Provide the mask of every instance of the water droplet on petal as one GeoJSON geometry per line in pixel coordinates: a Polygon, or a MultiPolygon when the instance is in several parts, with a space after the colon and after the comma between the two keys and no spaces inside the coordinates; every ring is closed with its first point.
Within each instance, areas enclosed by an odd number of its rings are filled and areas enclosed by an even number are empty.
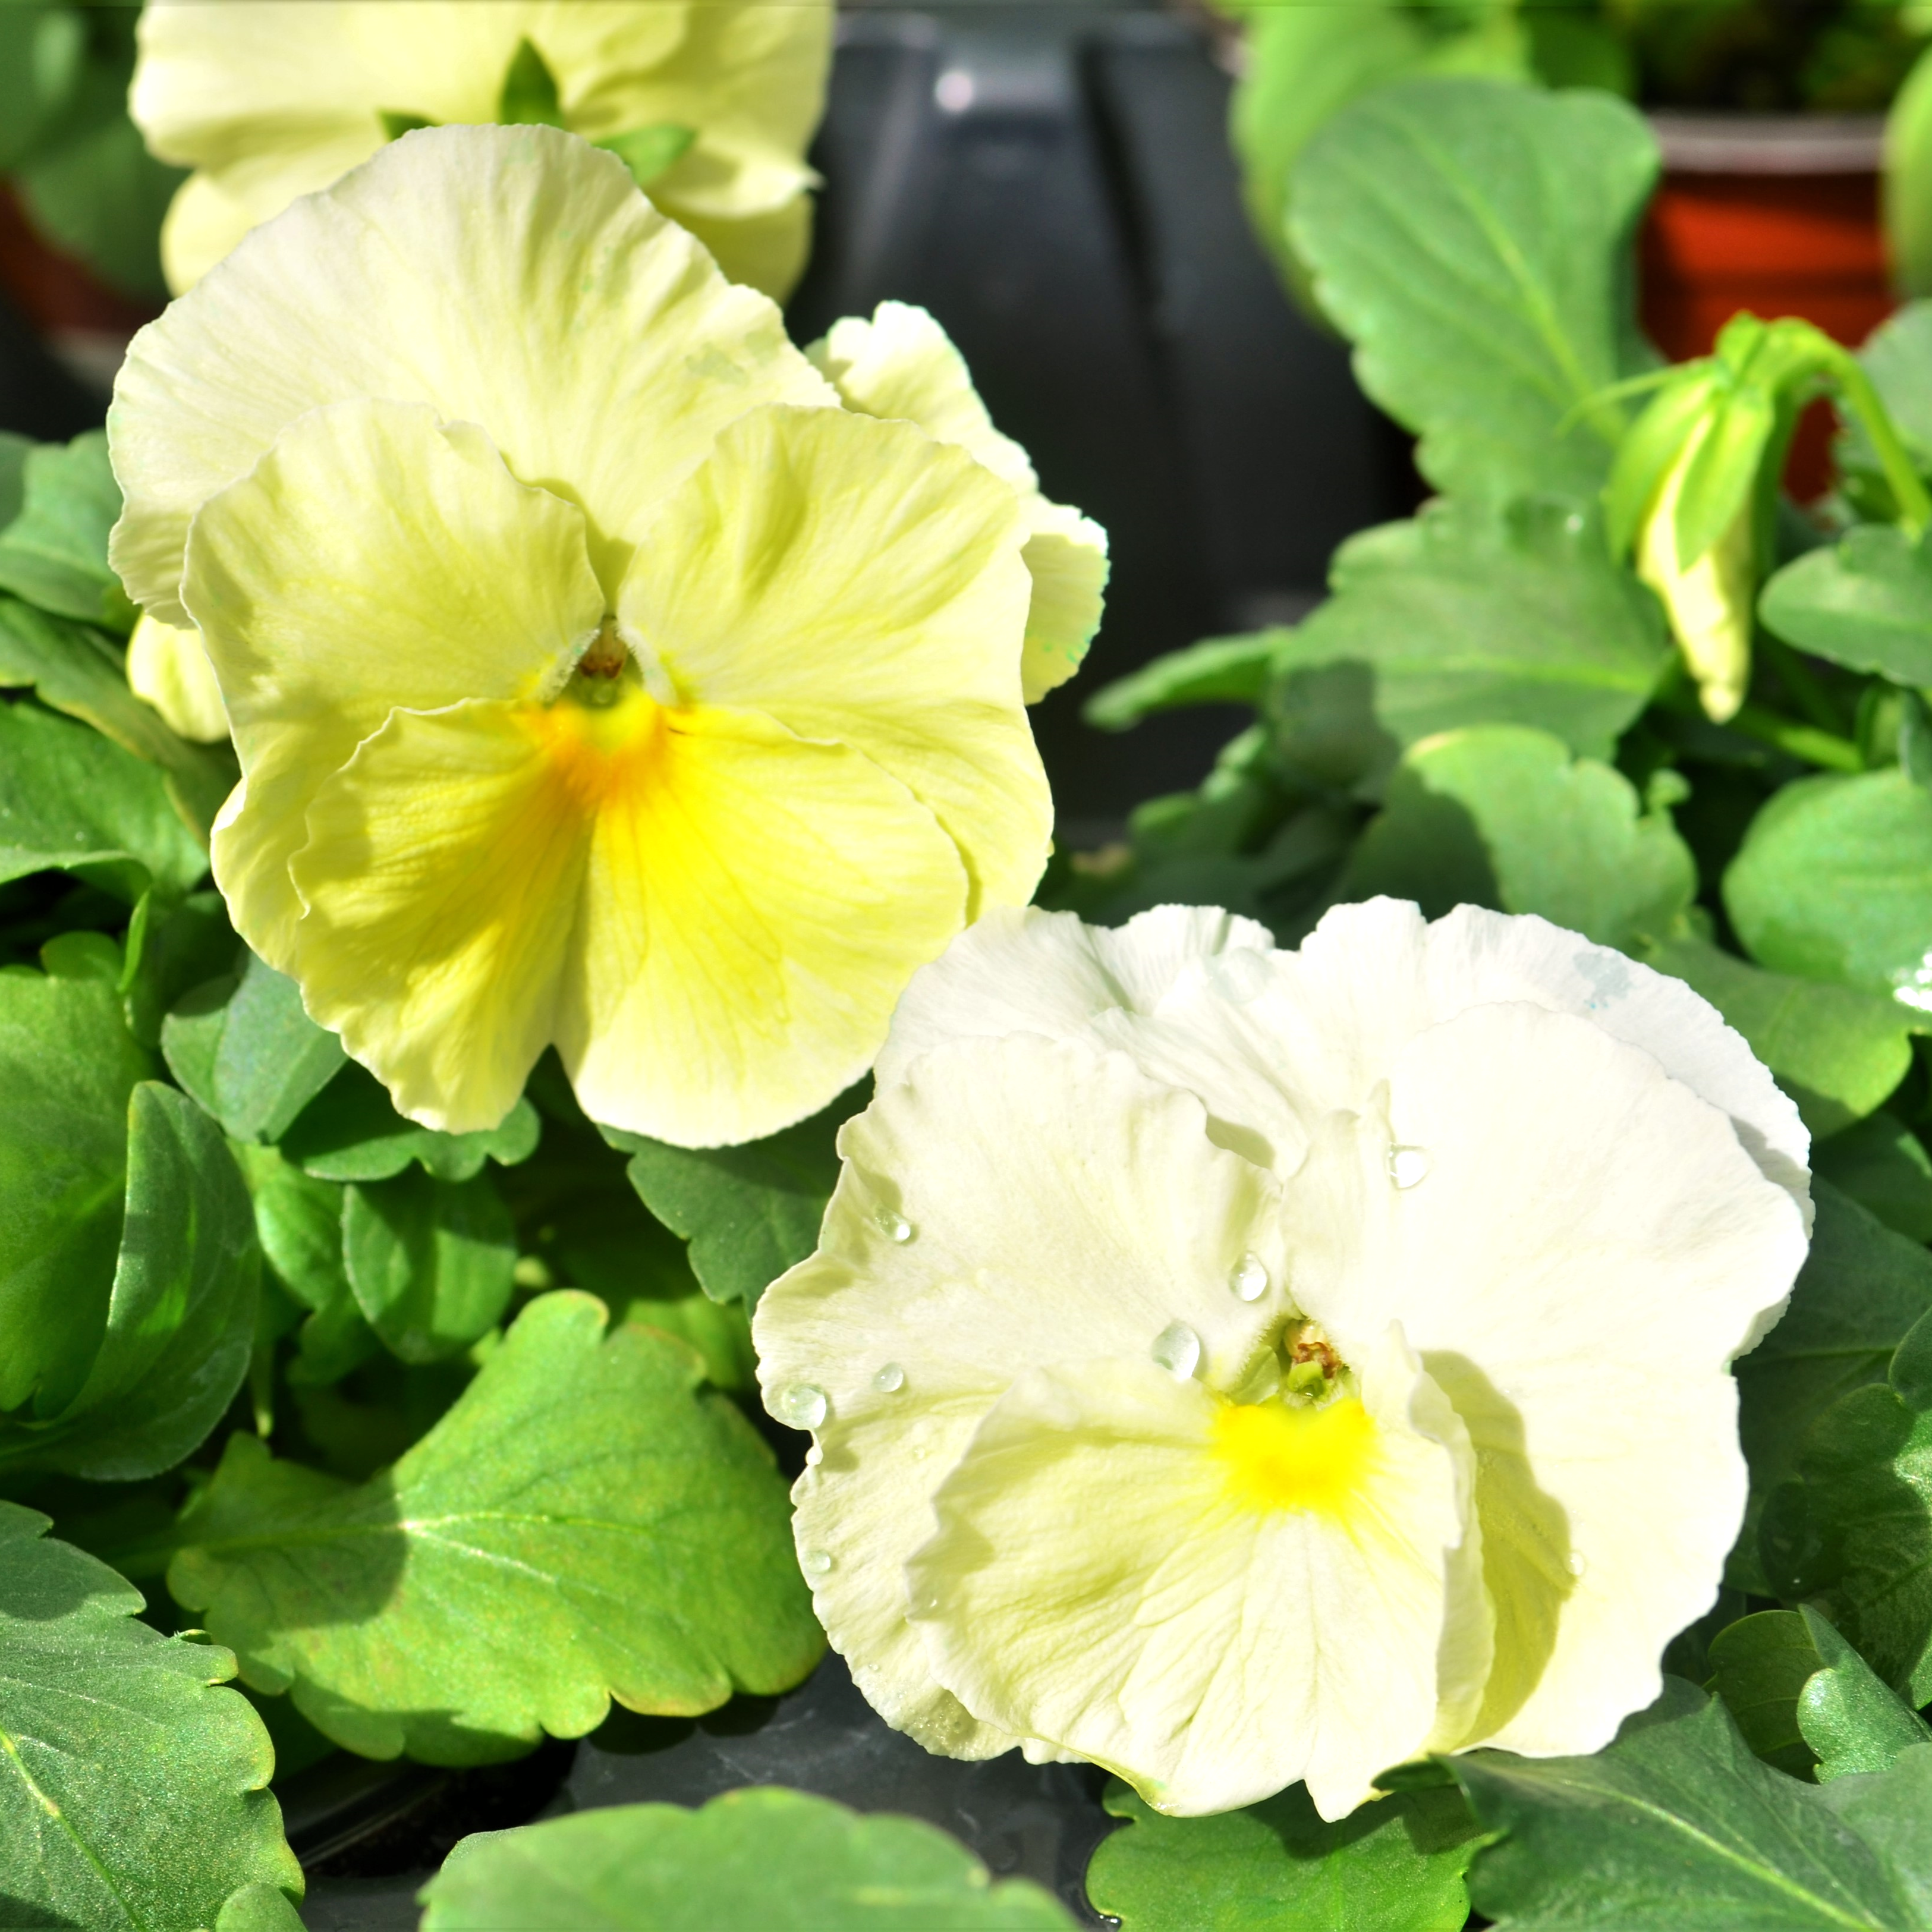
{"type": "Polygon", "coordinates": [[[1229,1275],[1229,1285],[1234,1293],[1243,1302],[1252,1303],[1263,1295],[1269,1285],[1269,1274],[1265,1265],[1252,1251],[1244,1254],[1229,1275]]]}
{"type": "Polygon", "coordinates": [[[1179,1379],[1191,1378],[1199,1361],[1202,1352],[1200,1337],[1186,1323],[1174,1322],[1165,1328],[1155,1340],[1151,1352],[1155,1362],[1179,1379]]]}
{"type": "Polygon", "coordinates": [[[1566,1556],[1565,1566],[1570,1575],[1576,1577],[1581,1577],[1588,1568],[1588,1559],[1580,1551],[1573,1550],[1566,1556]]]}
{"type": "Polygon", "coordinates": [[[882,1394],[896,1393],[905,1384],[905,1373],[902,1366],[896,1363],[887,1363],[880,1367],[872,1378],[873,1388],[882,1394]]]}
{"type": "Polygon", "coordinates": [[[812,1550],[804,1552],[802,1559],[802,1567],[806,1575],[812,1576],[821,1576],[828,1574],[833,1566],[833,1558],[829,1552],[821,1550],[812,1550]]]}
{"type": "Polygon", "coordinates": [[[1412,1188],[1426,1178],[1430,1170],[1430,1157],[1426,1150],[1420,1148],[1400,1145],[1390,1147],[1387,1156],[1388,1175],[1394,1185],[1400,1190],[1412,1188]]]}
{"type": "Polygon", "coordinates": [[[1265,955],[1252,948],[1239,947],[1214,956],[1208,966],[1208,977],[1216,992],[1230,1004],[1245,1006],[1266,988],[1270,976],[1265,955]]]}
{"type": "Polygon", "coordinates": [[[814,1429],[824,1421],[829,1412],[829,1402],[824,1390],[809,1384],[799,1384],[784,1388],[777,1396],[776,1408],[779,1420],[796,1429],[814,1429]]]}
{"type": "Polygon", "coordinates": [[[893,1242],[903,1244],[912,1240],[914,1231],[911,1223],[902,1215],[890,1208],[881,1207],[874,1216],[876,1226],[893,1242]]]}
{"type": "Polygon", "coordinates": [[[930,1616],[937,1613],[940,1606],[940,1598],[936,1592],[928,1592],[911,1606],[910,1614],[914,1616],[930,1616]]]}

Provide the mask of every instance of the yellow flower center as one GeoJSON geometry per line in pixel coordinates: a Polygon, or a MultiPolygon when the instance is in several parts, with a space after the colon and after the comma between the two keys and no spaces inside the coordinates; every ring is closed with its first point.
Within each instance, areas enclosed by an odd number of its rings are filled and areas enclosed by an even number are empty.
{"type": "Polygon", "coordinates": [[[632,678],[613,678],[595,703],[578,701],[573,691],[552,705],[532,707],[524,714],[524,726],[542,749],[556,782],[579,807],[593,814],[620,796],[635,800],[644,794],[661,762],[662,742],[670,715],[632,678]]]}
{"type": "Polygon", "coordinates": [[[1274,1400],[1252,1404],[1228,1404],[1214,1418],[1213,1451],[1223,1465],[1228,1490],[1243,1505],[1260,1510],[1300,1510],[1333,1516],[1342,1515],[1370,1472],[1376,1456],[1378,1430],[1358,1397],[1346,1396],[1318,1409],[1274,1400]]]}

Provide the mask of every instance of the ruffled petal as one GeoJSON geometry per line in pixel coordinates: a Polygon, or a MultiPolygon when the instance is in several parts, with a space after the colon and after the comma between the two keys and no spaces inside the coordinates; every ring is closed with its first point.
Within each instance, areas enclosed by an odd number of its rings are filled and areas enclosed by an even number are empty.
{"type": "Polygon", "coordinates": [[[766,716],[700,706],[661,709],[640,694],[638,727],[607,751],[586,740],[572,766],[597,811],[583,904],[559,1021],[558,1044],[580,1101],[592,1118],[686,1146],[756,1139],[818,1110],[864,1072],[882,1042],[897,994],[916,967],[938,953],[963,921],[968,884],[956,848],[927,808],[889,772],[848,746],[804,741],[766,716]]]}
{"type": "Polygon", "coordinates": [[[187,591],[221,687],[247,782],[214,832],[214,868],[239,932],[270,962],[292,970],[292,928],[301,910],[286,863],[308,836],[304,815],[316,790],[398,707],[430,710],[470,698],[528,698],[553,688],[600,622],[604,600],[586,558],[581,514],[559,497],[515,482],[481,432],[466,425],[445,429],[424,406],[357,401],[313,413],[290,428],[252,472],[201,510],[192,541],[187,591]]]}
{"type": "Polygon", "coordinates": [[[682,701],[762,710],[804,738],[850,745],[908,787],[956,842],[974,886],[970,918],[984,904],[1024,902],[1037,881],[1048,851],[1052,801],[1014,675],[1028,592],[1012,496],[978,466],[911,428],[837,412],[764,409],[744,416],[721,434],[713,453],[646,526],[617,608],[627,634],[682,701]]]}
{"type": "Polygon", "coordinates": [[[1273,1416],[1235,1406],[1144,1360],[1106,1360],[1023,1376],[989,1414],[933,1500],[938,1531],[908,1565],[914,1618],[937,1677],[982,1718],[1060,1743],[1127,1778],[1156,1809],[1188,1816],[1251,1804],[1303,1778],[1324,1816],[1341,1816],[1369,1796],[1376,1772],[1420,1749],[1435,1720],[1448,1556],[1465,1534],[1458,1502],[1468,1442],[1395,1336],[1361,1365],[1361,1394],[1272,1440],[1273,1416]],[[1448,1442],[1416,1425],[1423,1414],[1447,1420],[1448,1442]],[[1236,1426],[1252,1418],[1261,1425],[1258,1452],[1236,1426]]]}
{"type": "Polygon", "coordinates": [[[1026,1367],[1074,1364],[1112,1353],[1145,1362],[1161,1334],[1178,1322],[1199,1339],[1203,1372],[1236,1384],[1283,1314],[1278,1292],[1244,1302],[1230,1282],[1250,1252],[1276,1285],[1286,1273],[1271,1178],[1207,1141],[1198,1102],[1143,1081],[1126,1061],[1078,1045],[1016,1038],[953,1043],[910,1063],[841,1134],[844,1167],[815,1255],[766,1290],[754,1318],[761,1384],[772,1412],[796,1422],[826,1404],[814,1429],[822,1455],[794,1490],[800,1548],[830,1558],[806,1562],[821,1620],[875,1708],[932,1748],[959,1756],[988,1756],[1014,1741],[1006,1728],[978,1726],[934,1680],[906,1618],[902,1567],[932,1531],[928,1499],[987,1411],[1026,1367]]]}
{"type": "Polygon", "coordinates": [[[184,620],[177,591],[188,523],[202,502],[248,472],[294,418],[328,403],[369,395],[431,405],[445,421],[481,424],[517,476],[566,494],[585,512],[592,566],[613,592],[654,503],[701,460],[721,427],[762,402],[830,406],[834,395],[785,338],[779,312],[766,297],[726,283],[699,245],[649,206],[617,159],[545,127],[445,127],[406,134],[326,192],[304,199],[250,236],[221,266],[137,336],[118,380],[109,436],[127,502],[110,545],[114,565],[136,601],[171,622],[184,620]]]}
{"type": "Polygon", "coordinates": [[[145,614],[136,622],[129,639],[125,663],[129,684],[134,694],[153,706],[178,735],[197,742],[212,743],[226,740],[230,731],[218,684],[197,630],[165,625],[145,614]]]}
{"type": "Polygon", "coordinates": [[[1032,705],[1072,677],[1078,669],[1101,621],[1110,568],[1107,533],[1099,524],[1071,508],[1036,497],[1027,509],[1029,535],[1022,553],[1033,582],[1022,663],[1022,685],[1025,702],[1032,705]]]}

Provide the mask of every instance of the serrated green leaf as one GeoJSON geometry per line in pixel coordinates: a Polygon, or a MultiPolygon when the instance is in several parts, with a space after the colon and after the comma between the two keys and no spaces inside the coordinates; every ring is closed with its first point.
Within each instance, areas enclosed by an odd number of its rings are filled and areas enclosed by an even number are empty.
{"type": "Polygon", "coordinates": [[[173,1466],[198,1446],[220,1420],[245,1377],[255,1332],[260,1261],[247,1192],[218,1129],[189,1099],[157,1082],[135,1086],[130,1100],[124,1216],[104,1327],[84,1383],[71,1401],[55,1414],[0,1420],[0,1467],[47,1468],[99,1481],[138,1480],[173,1466]]]}
{"type": "Polygon", "coordinates": [[[1894,1115],[1882,1109],[1813,1149],[1813,1169],[1859,1202],[1884,1224],[1916,1244],[1932,1240],[1932,1160],[1922,1141],[1894,1115]]]}
{"type": "Polygon", "coordinates": [[[284,1151],[308,1173],[320,1179],[344,1181],[380,1181],[400,1174],[413,1160],[430,1174],[448,1181],[466,1181],[482,1172],[487,1160],[510,1166],[529,1158],[538,1144],[541,1124],[529,1100],[520,1098],[496,1128],[460,1134],[448,1134],[421,1126],[397,1114],[381,1084],[360,1066],[351,1064],[323,1087],[280,1137],[284,1151]]]}
{"type": "Polygon", "coordinates": [[[691,127],[668,122],[640,126],[596,141],[592,145],[617,155],[640,188],[646,186],[673,166],[692,147],[698,131],[691,127]]]}
{"type": "Polygon", "coordinates": [[[1756,1348],[1736,1363],[1740,1438],[1751,1473],[1745,1528],[1733,1556],[1732,1580],[1763,1595],[1772,1592],[1758,1563],[1756,1528],[1769,1495],[1795,1471],[1800,1444],[1812,1422],[1849,1391],[1884,1378],[1898,1343],[1932,1305],[1932,1254],[1892,1233],[1828,1182],[1814,1176],[1815,1219],[1810,1250],[1784,1316],[1756,1348]]]}
{"type": "Polygon", "coordinates": [[[1795,1612],[1774,1610],[1749,1615],[1732,1624],[1712,1641],[1709,1652],[1714,1689],[1729,1710],[1746,1743],[1757,1756],[1795,1778],[1808,1778],[1817,1756],[1800,1729],[1797,1708],[1799,1696],[1824,1663],[1804,1619],[1795,1612]]]}
{"type": "Polygon", "coordinates": [[[1761,970],[1696,938],[1680,935],[1642,952],[1647,964],[1683,980],[1720,1010],[1796,1102],[1814,1136],[1830,1135],[1873,1112],[1891,1095],[1912,1063],[1911,1036],[1932,1030],[1932,1018],[1874,993],[1761,970]]]}
{"type": "Polygon", "coordinates": [[[1506,1834],[1478,1856],[1471,1882],[1475,1907],[1502,1928],[1535,1927],[1553,1932],[1737,1932],[1745,1927],[1798,1932],[1802,1928],[1894,1928],[1919,1924],[1893,1874],[1892,1861],[1843,1810],[1834,1792],[1784,1775],[1754,1757],[1722,1702],[1672,1678],[1656,1706],[1626,1721],[1615,1743],[1593,1756],[1529,1759],[1484,1749],[1447,1760],[1480,1820],[1506,1834]]]}
{"type": "Polygon", "coordinates": [[[1293,245],[1312,268],[1319,304],[1356,344],[1355,371],[1367,394],[1420,437],[1418,464],[1429,482],[1451,496],[1495,502],[1538,490],[1590,499],[1604,482],[1627,412],[1600,392],[1651,365],[1634,313],[1630,242],[1657,175],[1657,146],[1640,115],[1602,94],[1558,94],[1471,80],[1424,79],[1380,88],[1339,114],[1310,144],[1298,171],[1289,218],[1293,245]]]}
{"type": "Polygon", "coordinates": [[[339,1038],[308,1018],[296,983],[249,952],[238,977],[209,982],[188,993],[162,1023],[161,1049],[176,1080],[237,1139],[277,1140],[346,1062],[339,1038]]]}
{"type": "Polygon", "coordinates": [[[1778,635],[1816,656],[1908,686],[1932,685],[1932,550],[1925,536],[1915,542],[1894,525],[1856,525],[1834,545],[1814,550],[1783,567],[1766,584],[1758,610],[1762,622],[1778,635]]]}
{"type": "Polygon", "coordinates": [[[1672,656],[1654,600],[1607,555],[1600,530],[1582,508],[1558,502],[1520,503],[1502,509],[1446,501],[1431,505],[1414,521],[1382,526],[1348,540],[1336,554],[1330,576],[1334,595],[1294,632],[1279,634],[1269,710],[1282,755],[1298,765],[1333,763],[1304,748],[1308,680],[1352,672],[1354,690],[1325,695],[1321,736],[1354,741],[1366,780],[1386,770],[1401,748],[1440,732],[1481,724],[1514,724],[1549,730],[1584,756],[1610,758],[1618,736],[1643,710],[1672,656]]]}
{"type": "Polygon", "coordinates": [[[134,696],[127,684],[122,653],[106,634],[90,626],[50,615],[14,597],[0,595],[0,688],[32,688],[46,705],[88,723],[126,749],[160,766],[176,809],[205,845],[213,821],[237,780],[239,770],[231,746],[194,745],[176,735],[153,709],[134,696]]]}
{"type": "Polygon", "coordinates": [[[107,560],[107,535],[122,511],[122,493],[110,464],[104,431],[86,430],[69,443],[38,445],[25,458],[22,504],[19,516],[0,532],[0,590],[8,591],[46,611],[126,632],[135,614],[107,560]]]}
{"type": "Polygon", "coordinates": [[[342,1226],[345,1194],[344,1186],[310,1178],[275,1148],[236,1142],[233,1150],[249,1186],[257,1232],[265,1260],[280,1286],[304,1307],[314,1311],[351,1294],[343,1255],[342,1226]]]}
{"type": "Polygon", "coordinates": [[[1804,1741],[1818,1760],[1816,1775],[1821,1784],[1849,1774],[1875,1773],[1888,1769],[1905,1751],[1932,1741],[1932,1730],[1882,1682],[1816,1608],[1806,1604],[1797,1612],[1820,1658],[1820,1668],[1808,1679],[1797,1700],[1795,1717],[1804,1741]]]}
{"type": "Polygon", "coordinates": [[[413,1171],[386,1181],[351,1185],[346,1191],[343,1226],[343,1252],[347,1276],[362,1315],[393,1354],[407,1364],[425,1364],[456,1354],[477,1340],[500,1321],[512,1294],[516,1256],[514,1232],[508,1212],[487,1176],[452,1184],[413,1171]]]}
{"type": "Polygon", "coordinates": [[[128,1034],[114,986],[101,980],[51,976],[22,968],[0,971],[0,1199],[7,1207],[0,1220],[0,1411],[16,1410],[32,1399],[41,1417],[58,1414],[78,1395],[101,1340],[122,1231],[130,1094],[154,1066],[128,1034]]]}
{"type": "Polygon", "coordinates": [[[1124,1932],[1348,1932],[1372,1925],[1379,1932],[1458,1932],[1469,1916],[1466,1874],[1484,1834],[1456,1790],[1448,1785],[1383,1798],[1331,1824],[1322,1821],[1300,1784],[1259,1804],[1216,1816],[1184,1819],[1161,1816],[1116,1780],[1105,1794],[1106,1809],[1130,1825],[1102,1840],[1088,1869],[1087,1894],[1097,1910],[1120,1919],[1124,1932]]]}
{"type": "Polygon", "coordinates": [[[1895,768],[1850,776],[1826,775],[1799,780],[1782,788],[1756,817],[1723,882],[1724,905],[1746,950],[1771,970],[1893,996],[1924,1016],[1932,1016],[1932,795],[1895,768]]]}
{"type": "Polygon", "coordinates": [[[1085,702],[1082,715],[1086,723],[1101,730],[1122,730],[1163,711],[1206,704],[1235,703],[1259,706],[1273,674],[1276,647],[1288,633],[1278,628],[1242,636],[1206,640],[1160,658],[1104,687],[1085,702]]]}
{"type": "Polygon", "coordinates": [[[839,1168],[835,1139],[838,1126],[865,1104],[868,1089],[862,1082],[814,1118],[760,1142],[716,1149],[688,1150],[611,1129],[604,1136],[612,1145],[631,1154],[628,1174],[640,1198],[657,1219],[689,1243],[690,1265],[704,1292],[718,1301],[739,1300],[753,1307],[768,1283],[812,1252],[839,1168]]]}
{"type": "Polygon", "coordinates": [[[0,703],[0,881],[45,870],[66,870],[134,904],[153,884],[174,897],[187,893],[207,872],[207,856],[184,824],[167,794],[162,772],[94,730],[29,703],[0,703]]]}
{"type": "Polygon", "coordinates": [[[1691,902],[1697,886],[1695,861],[1664,813],[1645,814],[1634,786],[1611,766],[1573,757],[1561,739],[1525,728],[1495,724],[1444,734],[1412,746],[1389,782],[1383,810],[1360,839],[1334,893],[1345,902],[1383,895],[1416,900],[1432,918],[1465,902],[1515,914],[1535,914],[1604,944],[1628,950],[1669,934],[1691,902]]]}
{"type": "Polygon", "coordinates": [[[283,1838],[278,1807],[266,1787],[274,1764],[266,1732],[244,1697],[220,1686],[234,1674],[234,1658],[220,1648],[163,1636],[136,1618],[142,1598],[106,1566],[68,1545],[43,1539],[49,1520],[38,1513],[0,1502],[0,1909],[12,1925],[85,1927],[92,1932],[148,1932],[214,1924],[226,1900],[242,1886],[258,1883],[300,1896],[302,1873],[283,1838]]]}
{"type": "Polygon", "coordinates": [[[802,1679],[824,1644],[792,1550],[785,1486],[764,1444],[726,1397],[700,1392],[698,1360],[678,1343],[638,1327],[604,1334],[604,1311],[591,1297],[559,1292],[532,1301],[449,1412],[388,1472],[357,1488],[269,1456],[254,1437],[232,1437],[220,1468],[184,1516],[169,1588],[239,1654],[244,1680],[264,1690],[290,1688],[302,1712],[337,1742],[368,1755],[466,1764],[516,1755],[542,1735],[580,1736],[602,1720],[611,1696],[635,1710],[689,1714],[716,1708],[737,1690],[774,1694],[802,1679]]]}
{"type": "Polygon", "coordinates": [[[800,1792],[764,1787],[728,1792],[695,1810],[662,1803],[616,1806],[462,1840],[422,1894],[423,1932],[482,1932],[514,1924],[521,1932],[720,1932],[727,1927],[760,1932],[1066,1932],[1073,1922],[1051,1895],[1024,1879],[992,1882],[976,1858],[934,1827],[910,1818],[860,1816],[827,1799],[800,1792]]]}

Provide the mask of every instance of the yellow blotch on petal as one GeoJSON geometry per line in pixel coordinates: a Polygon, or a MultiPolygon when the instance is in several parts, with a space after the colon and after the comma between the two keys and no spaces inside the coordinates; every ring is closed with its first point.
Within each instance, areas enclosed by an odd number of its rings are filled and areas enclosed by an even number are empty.
{"type": "Polygon", "coordinates": [[[620,691],[608,704],[590,705],[568,701],[520,712],[518,719],[547,760],[554,782],[585,813],[594,815],[611,805],[634,802],[655,774],[668,724],[666,711],[640,688],[633,686],[620,691]]]}
{"type": "Polygon", "coordinates": [[[1214,1418],[1212,1453],[1224,1466],[1228,1489],[1241,1504],[1259,1510],[1296,1510],[1336,1517],[1345,1514],[1376,1468],[1380,1432],[1360,1399],[1348,1396],[1320,1408],[1292,1406],[1277,1401],[1226,1406],[1214,1418]]]}

